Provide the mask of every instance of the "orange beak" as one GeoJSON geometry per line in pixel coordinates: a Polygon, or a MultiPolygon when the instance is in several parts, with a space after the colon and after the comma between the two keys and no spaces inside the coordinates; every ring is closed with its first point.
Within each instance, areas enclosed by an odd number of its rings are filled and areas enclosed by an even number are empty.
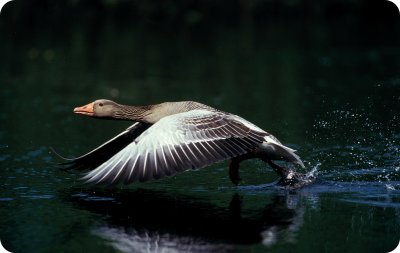
{"type": "Polygon", "coordinates": [[[93,109],[94,103],[90,103],[90,104],[80,107],[76,107],[74,110],[74,113],[79,114],[85,115],[88,116],[93,116],[93,109]]]}

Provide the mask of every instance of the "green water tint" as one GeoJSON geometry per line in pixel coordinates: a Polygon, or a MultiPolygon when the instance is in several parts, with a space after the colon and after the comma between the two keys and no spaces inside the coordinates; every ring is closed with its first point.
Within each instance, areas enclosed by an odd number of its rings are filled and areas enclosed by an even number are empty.
{"type": "Polygon", "coordinates": [[[247,6],[248,1],[204,3],[203,7],[185,6],[171,1],[152,5],[138,1],[98,1],[96,7],[76,1],[36,1],[32,4],[24,1],[11,1],[2,10],[0,22],[0,188],[0,239],[5,248],[12,252],[154,252],[284,252],[390,252],[398,245],[400,237],[399,93],[400,81],[398,71],[400,64],[398,11],[382,14],[383,3],[377,7],[367,2],[353,1],[345,7],[341,2],[308,5],[295,1],[284,3],[256,1],[247,6]],[[307,169],[296,168],[301,174],[317,170],[318,178],[308,186],[294,189],[277,185],[278,176],[268,165],[259,160],[249,160],[241,163],[240,173],[243,180],[237,188],[229,181],[226,161],[195,171],[189,171],[163,180],[114,188],[80,187],[76,180],[82,176],[76,172],[63,172],[62,167],[47,162],[63,162],[48,149],[53,148],[63,156],[71,158],[84,154],[120,133],[133,123],[97,120],[73,114],[72,109],[100,98],[104,98],[128,105],[147,105],[170,101],[197,101],[243,117],[275,136],[284,144],[297,150],[307,169]],[[333,10],[341,10],[341,15],[335,15],[333,10]]]}

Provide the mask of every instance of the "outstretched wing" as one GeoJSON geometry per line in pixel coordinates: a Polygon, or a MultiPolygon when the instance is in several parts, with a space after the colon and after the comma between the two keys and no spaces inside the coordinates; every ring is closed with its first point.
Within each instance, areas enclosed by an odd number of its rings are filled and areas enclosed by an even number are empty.
{"type": "Polygon", "coordinates": [[[100,166],[83,177],[82,180],[88,180],[84,183],[91,183],[95,185],[106,184],[114,186],[124,181],[125,184],[130,184],[136,181],[144,182],[154,179],[159,179],[191,169],[198,169],[226,159],[243,154],[256,147],[265,140],[264,136],[271,136],[264,131],[252,128],[245,124],[226,115],[214,112],[199,110],[188,111],[163,118],[144,132],[133,142],[100,166]]]}
{"type": "Polygon", "coordinates": [[[72,165],[69,167],[65,170],[77,169],[76,170],[90,169],[94,169],[108,160],[123,149],[130,144],[140,135],[152,125],[149,124],[137,122],[115,137],[88,153],[80,157],[72,159],[65,158],[59,155],[52,149],[54,153],[65,160],[70,160],[70,162],[61,163],[60,165],[72,165]]]}

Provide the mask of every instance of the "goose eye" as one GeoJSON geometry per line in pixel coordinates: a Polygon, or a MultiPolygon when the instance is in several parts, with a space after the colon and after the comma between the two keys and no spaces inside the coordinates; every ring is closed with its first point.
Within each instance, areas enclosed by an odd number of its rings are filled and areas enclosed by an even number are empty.
{"type": "Polygon", "coordinates": [[[99,106],[102,107],[103,105],[103,103],[99,103],[99,106]]]}

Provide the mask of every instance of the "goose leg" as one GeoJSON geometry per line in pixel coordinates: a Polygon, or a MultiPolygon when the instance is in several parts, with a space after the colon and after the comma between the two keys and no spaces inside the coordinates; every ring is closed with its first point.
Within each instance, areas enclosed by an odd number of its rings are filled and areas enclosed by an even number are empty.
{"type": "Polygon", "coordinates": [[[293,171],[285,166],[280,166],[269,159],[262,158],[257,156],[257,150],[253,149],[247,153],[240,156],[235,157],[230,160],[229,164],[228,173],[229,177],[233,184],[238,185],[239,180],[242,180],[239,173],[239,166],[240,162],[248,159],[261,158],[265,162],[269,164],[274,170],[283,180],[296,181],[296,182],[304,180],[305,176],[301,173],[293,171]]]}
{"type": "Polygon", "coordinates": [[[290,170],[288,167],[282,166],[277,165],[277,164],[270,160],[262,159],[264,162],[268,163],[281,178],[285,180],[295,180],[300,181],[305,179],[305,176],[301,173],[294,171],[290,170]]]}
{"type": "Polygon", "coordinates": [[[271,160],[267,159],[263,159],[261,160],[269,164],[280,177],[285,178],[290,170],[289,169],[289,168],[284,166],[280,166],[275,163],[271,160]]]}
{"type": "Polygon", "coordinates": [[[238,181],[240,180],[241,182],[242,178],[240,177],[239,170],[239,166],[240,162],[244,161],[244,160],[256,158],[257,151],[258,150],[254,149],[245,154],[232,158],[229,163],[228,173],[229,177],[233,184],[238,185],[238,181]]]}

